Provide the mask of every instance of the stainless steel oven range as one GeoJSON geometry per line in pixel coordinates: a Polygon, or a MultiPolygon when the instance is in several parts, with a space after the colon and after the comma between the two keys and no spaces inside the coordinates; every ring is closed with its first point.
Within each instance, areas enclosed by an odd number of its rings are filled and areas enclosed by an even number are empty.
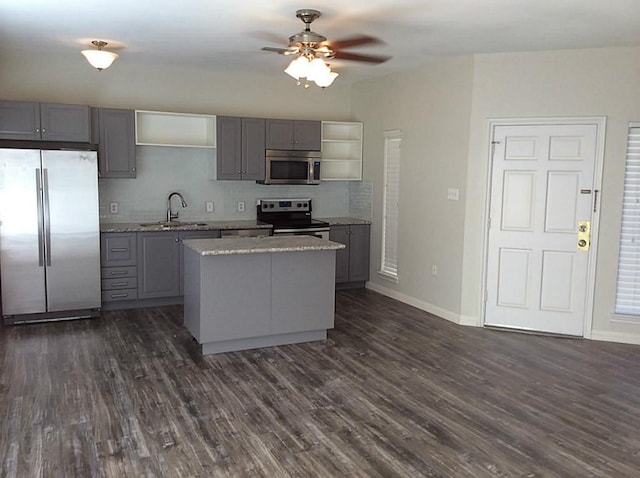
{"type": "Polygon", "coordinates": [[[329,239],[329,223],[311,218],[312,204],[311,198],[303,198],[301,199],[259,199],[257,202],[257,220],[265,223],[272,224],[273,228],[273,235],[311,235],[325,239],[329,239]]]}

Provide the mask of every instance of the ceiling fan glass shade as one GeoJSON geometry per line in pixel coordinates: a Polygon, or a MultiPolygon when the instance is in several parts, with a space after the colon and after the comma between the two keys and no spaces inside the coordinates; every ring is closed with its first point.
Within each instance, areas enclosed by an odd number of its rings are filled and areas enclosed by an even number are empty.
{"type": "Polygon", "coordinates": [[[330,86],[338,75],[340,75],[336,72],[330,71],[328,73],[314,79],[314,80],[318,87],[324,88],[330,86]]]}
{"type": "Polygon", "coordinates": [[[330,69],[323,60],[319,58],[316,58],[310,62],[308,66],[308,72],[306,76],[308,80],[313,81],[324,76],[328,75],[331,71],[330,69]]]}
{"type": "Polygon", "coordinates": [[[81,53],[85,56],[88,62],[96,69],[101,70],[108,68],[119,55],[115,53],[109,51],[101,50],[83,50],[81,53]]]}
{"type": "Polygon", "coordinates": [[[288,67],[283,71],[297,80],[302,77],[307,77],[308,72],[309,68],[309,60],[305,56],[301,55],[291,61],[288,67]]]}

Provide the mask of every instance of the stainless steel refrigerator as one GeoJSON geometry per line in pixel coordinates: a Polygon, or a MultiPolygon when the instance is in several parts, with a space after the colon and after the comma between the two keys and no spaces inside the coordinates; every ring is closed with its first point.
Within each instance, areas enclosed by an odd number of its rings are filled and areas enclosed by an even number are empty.
{"type": "Polygon", "coordinates": [[[0,152],[0,277],[2,315],[5,323],[11,323],[97,316],[101,305],[100,282],[100,252],[97,165],[97,155],[95,151],[12,149],[3,148],[0,152]]]}

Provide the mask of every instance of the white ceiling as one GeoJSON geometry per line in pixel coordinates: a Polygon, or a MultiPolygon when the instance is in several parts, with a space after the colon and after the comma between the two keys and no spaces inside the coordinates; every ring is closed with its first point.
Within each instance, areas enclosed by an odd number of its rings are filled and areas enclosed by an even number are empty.
{"type": "Polygon", "coordinates": [[[288,61],[284,56],[262,51],[261,46],[280,46],[268,38],[285,38],[302,30],[304,26],[295,16],[296,9],[313,7],[324,14],[313,25],[313,30],[335,41],[363,33],[380,38],[385,44],[352,48],[349,52],[391,56],[392,60],[380,65],[333,60],[331,67],[341,73],[340,82],[348,82],[384,74],[424,63],[436,57],[459,54],[640,45],[640,0],[416,0],[409,2],[394,0],[269,0],[9,0],[0,0],[0,55],[7,50],[36,50],[77,56],[79,61],[84,61],[78,52],[95,39],[108,41],[112,50],[120,54],[119,62],[160,63],[179,65],[198,65],[206,68],[268,74],[282,69],[288,61]]]}

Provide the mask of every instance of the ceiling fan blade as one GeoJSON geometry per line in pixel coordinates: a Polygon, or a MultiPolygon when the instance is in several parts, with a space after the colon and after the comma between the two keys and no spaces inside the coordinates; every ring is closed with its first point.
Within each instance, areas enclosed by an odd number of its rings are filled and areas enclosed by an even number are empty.
{"type": "Polygon", "coordinates": [[[344,60],[365,62],[374,63],[382,63],[390,59],[390,57],[384,56],[363,55],[359,54],[350,53],[342,51],[336,51],[334,57],[335,59],[344,60]]]}
{"type": "Polygon", "coordinates": [[[295,49],[289,48],[266,47],[262,47],[262,50],[274,52],[285,55],[289,54],[293,54],[296,52],[295,49]]]}
{"type": "Polygon", "coordinates": [[[329,46],[333,50],[338,50],[358,46],[370,44],[380,44],[385,42],[377,38],[365,35],[358,36],[341,40],[333,41],[327,40],[320,45],[325,45],[329,46]]]}
{"type": "Polygon", "coordinates": [[[287,38],[282,37],[279,35],[270,32],[264,31],[252,31],[248,33],[251,37],[262,40],[266,42],[269,42],[281,45],[288,45],[288,41],[287,38]]]}

